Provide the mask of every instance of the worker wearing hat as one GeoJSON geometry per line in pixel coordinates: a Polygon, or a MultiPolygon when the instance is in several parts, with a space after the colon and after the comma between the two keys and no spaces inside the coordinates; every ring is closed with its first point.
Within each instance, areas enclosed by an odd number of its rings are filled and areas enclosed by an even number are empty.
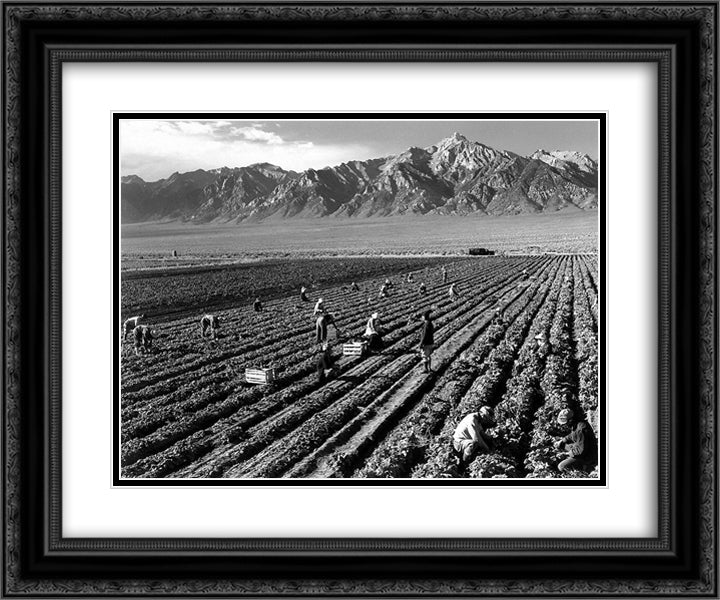
{"type": "Polygon", "coordinates": [[[485,432],[485,428],[491,425],[493,421],[493,412],[491,408],[483,406],[476,412],[471,413],[465,416],[458,424],[453,434],[453,448],[457,454],[460,462],[461,469],[471,462],[471,461],[478,452],[489,452],[490,448],[488,442],[490,441],[485,432]]]}
{"type": "Polygon", "coordinates": [[[378,351],[382,349],[382,339],[379,330],[379,315],[377,312],[373,312],[367,321],[365,330],[363,335],[368,341],[368,350],[373,351],[378,351]]]}
{"type": "Polygon", "coordinates": [[[577,470],[584,471],[592,469],[597,463],[597,442],[590,426],[585,420],[579,420],[575,422],[574,413],[570,408],[561,409],[556,418],[558,424],[572,427],[571,432],[566,436],[555,443],[555,448],[563,450],[558,467],[559,472],[566,472],[570,470],[577,470]]]}

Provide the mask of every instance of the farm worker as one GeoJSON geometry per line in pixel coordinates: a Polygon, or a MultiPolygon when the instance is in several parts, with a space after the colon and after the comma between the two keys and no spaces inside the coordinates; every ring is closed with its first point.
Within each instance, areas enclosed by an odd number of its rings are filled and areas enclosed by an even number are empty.
{"type": "Polygon", "coordinates": [[[447,271],[446,267],[444,265],[442,268],[442,277],[443,283],[447,283],[448,278],[447,271]]]}
{"type": "Polygon", "coordinates": [[[323,343],[318,353],[318,357],[316,362],[316,366],[318,377],[318,383],[323,384],[326,380],[326,379],[332,372],[333,359],[330,347],[328,343],[323,343]]]}
{"type": "Polygon", "coordinates": [[[258,297],[257,296],[253,304],[253,308],[255,312],[261,312],[263,309],[262,305],[258,297]]]}
{"type": "Polygon", "coordinates": [[[355,291],[359,291],[359,287],[356,282],[352,282],[351,287],[352,290],[355,291]]]}
{"type": "Polygon", "coordinates": [[[133,333],[135,349],[135,354],[137,355],[150,349],[152,345],[153,336],[149,327],[144,325],[139,325],[133,329],[133,333]]]}
{"type": "Polygon", "coordinates": [[[528,279],[528,271],[527,269],[523,269],[522,274],[522,279],[524,280],[528,279]]]}
{"type": "Polygon", "coordinates": [[[333,315],[329,313],[321,313],[316,320],[316,342],[319,344],[326,344],[328,336],[328,326],[331,325],[336,329],[336,336],[339,335],[333,315]]]}
{"type": "Polygon", "coordinates": [[[424,282],[421,282],[419,288],[419,290],[420,294],[424,295],[426,292],[426,286],[424,282]]]}
{"type": "MultiPolygon", "coordinates": [[[[557,449],[563,449],[562,456],[567,456],[558,465],[558,469],[561,473],[571,469],[585,470],[594,466],[597,460],[597,446],[595,437],[589,424],[583,420],[579,420],[574,426],[570,434],[559,440],[554,444],[557,449]]],[[[565,408],[558,413],[557,422],[562,425],[572,425],[574,415],[572,410],[565,408]]]]}
{"type": "Polygon", "coordinates": [[[548,354],[552,352],[551,346],[547,339],[545,332],[541,331],[535,336],[536,344],[536,350],[539,357],[543,358],[547,358],[548,354]]]}
{"type": "Polygon", "coordinates": [[[494,311],[494,315],[491,324],[498,325],[505,325],[506,323],[502,309],[498,307],[494,311]]]}
{"type": "Polygon", "coordinates": [[[384,284],[387,288],[389,288],[393,286],[393,285],[390,279],[388,278],[386,278],[384,284]]]}
{"type": "Polygon", "coordinates": [[[387,298],[388,296],[387,285],[385,282],[380,288],[379,297],[382,298],[387,298]]]}
{"type": "Polygon", "coordinates": [[[215,339],[217,334],[217,330],[220,325],[220,318],[214,315],[206,314],[200,319],[201,333],[201,337],[205,338],[207,333],[208,329],[212,338],[215,339]]]}
{"type": "Polygon", "coordinates": [[[141,320],[146,316],[142,313],[141,315],[135,316],[129,318],[124,321],[122,326],[123,334],[123,340],[125,340],[128,334],[132,333],[135,328],[139,325],[141,320]]]}
{"type": "Polygon", "coordinates": [[[407,278],[407,283],[412,283],[413,281],[413,275],[412,273],[408,273],[407,278]]]}
{"type": "Polygon", "coordinates": [[[456,290],[456,284],[451,284],[450,288],[448,293],[451,301],[453,301],[457,298],[458,294],[456,290]]]}
{"type": "Polygon", "coordinates": [[[372,351],[382,350],[382,339],[378,330],[379,320],[379,314],[374,311],[367,322],[365,331],[363,335],[368,341],[368,349],[372,351]]]}
{"type": "Polygon", "coordinates": [[[301,301],[307,302],[309,300],[306,294],[306,289],[303,285],[300,290],[300,297],[301,301]]]}
{"type": "Polygon", "coordinates": [[[474,412],[467,415],[459,422],[453,434],[453,448],[459,456],[461,468],[469,463],[478,451],[489,452],[488,438],[485,433],[484,426],[489,426],[492,422],[493,416],[492,411],[489,407],[483,406],[478,412],[474,412]]]}
{"type": "Polygon", "coordinates": [[[321,314],[325,312],[324,304],[322,298],[319,298],[316,303],[313,311],[313,315],[321,314]]]}
{"type": "Polygon", "coordinates": [[[431,366],[431,357],[434,347],[434,326],[431,320],[431,311],[427,310],[423,315],[423,323],[420,338],[420,347],[421,361],[424,368],[424,372],[428,373],[432,371],[431,366]]]}

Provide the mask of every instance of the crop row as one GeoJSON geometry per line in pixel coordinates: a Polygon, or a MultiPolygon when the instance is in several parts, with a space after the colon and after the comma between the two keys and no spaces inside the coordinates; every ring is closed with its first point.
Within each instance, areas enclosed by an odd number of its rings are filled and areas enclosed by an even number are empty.
{"type": "Polygon", "coordinates": [[[562,278],[565,268],[566,259],[561,259],[560,265],[546,285],[542,293],[538,293],[533,303],[518,321],[514,323],[501,343],[493,351],[488,358],[486,368],[475,381],[457,404],[429,452],[428,462],[415,469],[411,474],[415,477],[440,477],[455,474],[456,463],[452,448],[452,435],[457,424],[468,413],[477,411],[480,407],[485,405],[493,407],[500,401],[505,393],[507,383],[515,368],[518,355],[531,337],[529,332],[541,311],[552,313],[554,303],[557,296],[557,283],[562,278]]]}
{"type": "Polygon", "coordinates": [[[121,287],[121,306],[123,314],[142,312],[152,316],[175,313],[192,309],[206,310],[252,302],[259,295],[263,300],[297,291],[303,284],[309,289],[412,270],[416,270],[448,263],[454,259],[438,257],[420,258],[352,258],[276,260],[251,263],[185,268],[129,271],[123,271],[121,287]]]}
{"type": "MultiPolygon", "coordinates": [[[[286,366],[307,359],[313,347],[314,321],[309,306],[305,315],[294,317],[295,327],[291,328],[282,318],[264,335],[247,343],[232,345],[231,349],[203,356],[192,362],[182,364],[178,371],[159,369],[157,364],[148,366],[149,370],[159,371],[158,382],[152,381],[152,389],[143,388],[137,392],[131,391],[123,393],[123,408],[135,412],[137,402],[151,399],[154,411],[165,404],[177,405],[179,393],[192,394],[194,386],[208,386],[227,379],[226,369],[230,368],[240,374],[243,367],[256,365],[269,355],[273,357],[273,363],[286,366]],[[163,394],[169,394],[168,399],[163,399],[163,394]]],[[[338,306],[338,311],[334,311],[340,328],[346,332],[351,331],[353,324],[361,333],[365,318],[360,311],[365,307],[362,297],[357,299],[358,294],[344,293],[340,299],[328,294],[327,306],[338,306]]],[[[412,292],[408,291],[399,293],[383,316],[386,328],[391,327],[394,314],[407,303],[412,292]]],[[[444,291],[439,287],[422,298],[425,305],[432,304],[441,306],[449,302],[444,291]]],[[[224,328],[240,327],[241,323],[252,330],[259,326],[251,321],[261,313],[252,313],[247,319],[229,320],[224,328]]],[[[286,369],[281,376],[286,383],[292,373],[286,369]]],[[[194,334],[194,324],[190,324],[190,330],[185,332],[188,337],[194,334]]],[[[493,274],[497,269],[486,269],[482,276],[493,274]]],[[[173,361],[172,348],[165,348],[163,353],[170,354],[173,361]]],[[[173,333],[178,337],[182,335],[179,331],[173,333]]],[[[124,424],[131,425],[131,419],[124,424]]],[[[271,322],[273,317],[266,317],[271,322]]]]}
{"type": "Polygon", "coordinates": [[[469,349],[464,352],[422,400],[378,446],[369,457],[364,466],[355,473],[354,477],[407,477],[414,466],[424,461],[431,453],[429,449],[449,415],[480,375],[484,373],[489,365],[487,359],[505,336],[509,327],[528,313],[532,316],[533,306],[541,304],[548,288],[545,278],[551,281],[558,267],[558,262],[546,265],[538,274],[536,281],[525,289],[525,293],[510,304],[505,311],[503,320],[494,320],[469,349]]]}
{"type": "MultiPolygon", "coordinates": [[[[244,460],[239,468],[229,470],[226,476],[244,476],[246,471],[256,467],[275,472],[282,469],[291,459],[303,455],[322,439],[329,428],[338,425],[357,407],[367,404],[408,370],[417,364],[417,358],[411,350],[417,339],[412,334],[413,325],[406,322],[395,334],[387,335],[388,349],[381,354],[361,361],[348,371],[340,370],[335,380],[300,398],[285,410],[277,414],[273,414],[263,423],[247,431],[248,440],[233,448],[225,458],[222,464],[230,466],[244,460]],[[247,460],[256,453],[260,454],[251,461],[247,460]],[[294,454],[288,452],[285,448],[293,448],[294,454]]],[[[436,321],[438,328],[438,339],[442,340],[458,328],[464,326],[477,316],[478,311],[475,300],[468,299],[457,308],[440,315],[436,321]]],[[[492,298],[512,275],[507,273],[496,277],[487,292],[492,298]]],[[[264,471],[262,476],[272,476],[264,471]]]]}
{"type": "MultiPolygon", "coordinates": [[[[219,341],[203,341],[199,339],[199,316],[159,326],[160,338],[157,345],[162,351],[138,359],[127,345],[123,357],[123,396],[126,402],[132,402],[133,393],[148,386],[159,385],[167,388],[183,382],[173,380],[174,375],[192,375],[193,370],[220,363],[253,350],[262,349],[274,355],[283,343],[301,334],[310,339],[314,330],[313,303],[301,303],[297,298],[290,297],[269,304],[263,312],[257,313],[245,308],[220,313],[222,320],[219,341]]],[[[313,300],[322,295],[328,308],[333,312],[346,332],[351,332],[350,323],[344,319],[349,315],[355,319],[355,327],[361,328],[367,315],[374,310],[394,309],[397,304],[406,302],[428,305],[435,301],[446,300],[447,287],[442,283],[438,272],[428,274],[427,296],[421,297],[416,284],[403,287],[388,299],[377,298],[378,285],[382,279],[363,282],[359,292],[340,287],[325,289],[313,296],[313,300]],[[362,314],[363,307],[368,311],[364,318],[362,314]]],[[[478,276],[478,267],[462,262],[447,269],[451,280],[462,284],[478,276]]],[[[483,263],[481,273],[492,273],[502,268],[500,262],[483,263]]],[[[151,397],[157,397],[157,391],[151,391],[151,397]]]]}
{"type": "Polygon", "coordinates": [[[545,402],[541,381],[551,368],[549,358],[557,349],[557,344],[562,343],[562,332],[557,331],[558,316],[563,298],[562,286],[567,282],[567,264],[554,283],[554,289],[548,301],[537,315],[520,350],[504,395],[495,408],[496,426],[487,431],[493,442],[493,451],[485,455],[481,455],[467,468],[470,476],[487,478],[510,477],[523,477],[526,473],[526,460],[529,450],[532,431],[536,425],[533,421],[536,412],[545,402]],[[549,335],[550,346],[539,347],[534,337],[539,334],[549,335]]]}
{"type": "MultiPolygon", "coordinates": [[[[208,407],[203,412],[203,399],[198,406],[196,402],[186,416],[176,423],[169,423],[156,432],[150,439],[135,440],[124,447],[125,457],[129,464],[142,457],[162,449],[197,430],[201,426],[206,426],[212,422],[232,416],[239,410],[248,407],[241,412],[250,412],[255,415],[259,414],[272,415],[284,406],[293,402],[293,398],[289,398],[282,391],[272,394],[268,397],[257,388],[243,390],[240,394],[246,393],[249,397],[237,397],[237,393],[232,391],[229,396],[224,397],[228,390],[238,383],[231,381],[220,394],[215,396],[220,402],[208,407]],[[258,401],[265,404],[266,411],[253,409],[253,404],[258,401]],[[269,399],[274,396],[275,403],[269,399]]],[[[389,338],[391,342],[396,329],[400,331],[407,321],[406,316],[389,313],[389,338]]],[[[312,368],[306,357],[305,364],[299,363],[309,373],[312,368]]],[[[307,352],[300,352],[304,357],[308,356],[307,352]]],[[[443,306],[450,303],[446,300],[443,306]]],[[[406,304],[400,302],[399,307],[406,304]]]]}

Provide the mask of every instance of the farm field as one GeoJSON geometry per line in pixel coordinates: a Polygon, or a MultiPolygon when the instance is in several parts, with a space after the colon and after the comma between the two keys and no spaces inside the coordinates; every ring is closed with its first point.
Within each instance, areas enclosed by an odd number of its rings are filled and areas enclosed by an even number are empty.
{"type": "Polygon", "coordinates": [[[310,293],[334,285],[410,271],[422,272],[453,260],[446,257],[420,257],[382,258],[365,257],[361,258],[287,259],[274,259],[245,263],[147,269],[127,271],[122,274],[121,289],[121,308],[123,315],[140,312],[150,317],[188,312],[215,310],[251,303],[257,297],[264,301],[299,292],[301,286],[306,286],[310,293]]]}
{"type": "MultiPolygon", "coordinates": [[[[349,267],[353,274],[343,278],[319,277],[315,287],[309,287],[310,303],[298,299],[296,281],[280,270],[264,311],[257,313],[233,296],[218,314],[222,320],[217,340],[200,339],[199,318],[207,301],[197,282],[177,287],[172,303],[181,302],[188,315],[173,315],[156,305],[157,317],[149,323],[158,331],[152,352],[136,356],[129,340],[121,347],[120,460],[122,478],[349,478],[358,479],[415,478],[559,478],[554,440],[569,433],[569,426],[558,424],[555,417],[563,407],[588,420],[599,439],[598,384],[598,257],[592,253],[470,258],[376,259],[349,267]],[[460,418],[484,405],[494,407],[496,424],[488,430],[494,448],[460,472],[451,449],[451,435],[460,418]],[[320,295],[337,322],[341,337],[334,342],[335,375],[321,385],[316,377],[313,304],[320,295]],[[341,356],[340,340],[359,339],[369,314],[378,311],[385,347],[381,352],[362,356],[341,356]],[[424,373],[418,357],[419,313],[431,308],[436,329],[433,373],[424,373]],[[245,383],[246,367],[275,366],[279,379],[271,386],[245,383]],[[378,289],[388,272],[394,284],[389,298],[378,298],[378,289]],[[534,337],[543,331],[549,340],[551,352],[539,352],[534,337]],[[449,284],[456,283],[460,296],[453,301],[447,293],[449,284]],[[442,283],[440,264],[447,265],[448,284],[442,283]],[[420,280],[427,284],[427,294],[417,292],[420,280]],[[349,280],[358,281],[360,292],[350,289],[349,280]],[[493,319],[496,308],[502,309],[503,319],[493,319]],[[415,280],[409,284],[404,277],[412,271],[415,280]]],[[[153,285],[166,286],[165,276],[146,279],[123,278],[123,307],[135,306],[137,289],[124,286],[145,280],[144,294],[151,294],[153,285]]],[[[242,276],[257,276],[266,264],[248,265],[242,276]]],[[[562,477],[598,477],[597,468],[590,474],[573,470],[562,477]]],[[[215,271],[201,272],[208,290],[216,288],[209,282],[215,271]]]]}

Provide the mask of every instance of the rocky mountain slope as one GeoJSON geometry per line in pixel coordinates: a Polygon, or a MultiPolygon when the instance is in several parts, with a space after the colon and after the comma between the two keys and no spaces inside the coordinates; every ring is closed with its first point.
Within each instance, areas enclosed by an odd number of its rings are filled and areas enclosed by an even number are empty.
{"type": "Polygon", "coordinates": [[[276,219],[330,217],[372,217],[411,214],[463,215],[473,213],[496,215],[549,212],[568,208],[583,210],[597,207],[598,165],[591,157],[577,152],[538,150],[529,157],[494,149],[456,133],[430,148],[411,148],[395,156],[344,163],[338,166],[295,173],[267,163],[259,163],[245,167],[176,173],[160,181],[146,182],[135,175],[121,177],[121,207],[122,223],[176,218],[204,222],[215,220],[243,222],[276,219]]]}

